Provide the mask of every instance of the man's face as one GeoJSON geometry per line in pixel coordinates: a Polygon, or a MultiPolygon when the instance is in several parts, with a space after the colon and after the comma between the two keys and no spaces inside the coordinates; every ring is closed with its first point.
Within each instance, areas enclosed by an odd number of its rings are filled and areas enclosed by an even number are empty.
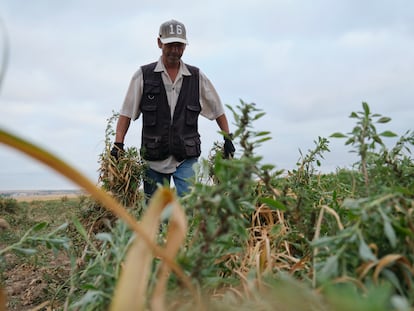
{"type": "Polygon", "coordinates": [[[164,61],[167,65],[175,65],[179,63],[185,49],[185,44],[183,43],[175,42],[166,44],[162,44],[159,40],[159,46],[162,50],[162,57],[164,61]]]}

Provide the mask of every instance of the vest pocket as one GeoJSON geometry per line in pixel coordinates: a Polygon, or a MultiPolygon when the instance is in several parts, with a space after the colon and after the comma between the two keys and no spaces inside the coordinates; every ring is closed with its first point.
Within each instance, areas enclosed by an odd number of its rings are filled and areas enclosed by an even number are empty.
{"type": "Polygon", "coordinates": [[[186,158],[193,157],[198,157],[201,153],[201,142],[200,137],[198,134],[197,136],[191,137],[185,137],[184,140],[184,145],[186,156],[186,158]]]}
{"type": "Polygon", "coordinates": [[[159,136],[153,136],[143,135],[142,138],[142,146],[140,152],[142,157],[147,160],[159,160],[161,155],[160,149],[161,141],[161,137],[159,136]]]}
{"type": "Polygon", "coordinates": [[[155,105],[142,105],[141,109],[143,116],[143,122],[144,126],[155,126],[157,121],[157,106],[155,105]]]}
{"type": "Polygon", "coordinates": [[[156,96],[160,94],[161,90],[161,86],[159,81],[149,80],[145,80],[144,82],[144,86],[143,91],[146,97],[150,98],[148,99],[152,99],[156,96]]]}
{"type": "Polygon", "coordinates": [[[197,122],[199,114],[201,110],[201,108],[198,104],[198,106],[192,105],[187,105],[186,108],[186,125],[193,126],[197,125],[197,122]]]}

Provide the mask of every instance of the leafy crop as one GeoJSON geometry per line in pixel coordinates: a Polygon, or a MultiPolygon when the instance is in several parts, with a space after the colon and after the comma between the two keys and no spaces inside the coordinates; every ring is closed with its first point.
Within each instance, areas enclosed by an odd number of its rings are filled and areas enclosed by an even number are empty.
{"type": "MultiPolygon", "coordinates": [[[[346,138],[345,144],[360,156],[353,170],[340,169],[327,175],[317,172],[323,163],[325,153],[330,152],[328,138],[320,137],[314,141],[314,148],[300,155],[295,169],[286,172],[268,164],[262,164],[262,157],[257,154],[257,148],[271,139],[269,132],[256,132],[254,124],[265,114],[255,105],[242,102],[235,107],[228,107],[234,115],[235,125],[234,140],[238,150],[233,160],[223,159],[221,143],[216,143],[207,159],[200,159],[190,193],[179,200],[188,220],[171,216],[172,206],[177,210],[182,210],[167,191],[159,199],[158,212],[165,211],[151,220],[153,226],[146,226],[149,210],[141,196],[141,183],[143,164],[134,148],[129,149],[117,163],[108,155],[113,133],[111,125],[116,115],[108,120],[105,151],[100,155],[100,181],[103,190],[128,208],[129,216],[114,207],[110,208],[123,222],[93,211],[106,206],[107,200],[95,190],[90,189],[96,200],[73,223],[76,230],[71,233],[72,244],[57,231],[42,236],[42,244],[61,236],[62,246],[72,248],[72,271],[68,288],[61,286],[59,297],[65,297],[61,304],[65,310],[104,310],[137,284],[121,282],[123,270],[132,271],[130,258],[144,267],[143,296],[136,306],[180,310],[194,309],[207,310],[287,310],[410,310],[414,305],[413,285],[414,277],[414,167],[411,151],[414,141],[412,130],[399,137],[390,130],[380,131],[376,128],[390,122],[390,118],[372,113],[367,103],[362,103],[362,111],[350,113],[356,124],[348,134],[334,133],[330,138],[346,138]],[[184,235],[172,246],[170,220],[184,235]],[[141,255],[127,255],[135,247],[145,250],[141,255]],[[386,138],[396,138],[395,146],[387,149],[386,138]],[[148,232],[152,232],[159,246],[149,241],[148,232]],[[143,222],[138,226],[133,217],[143,222]],[[98,220],[105,225],[96,227],[98,220]],[[151,253],[158,257],[151,261],[151,253]],[[167,288],[160,290],[159,283],[167,288]]],[[[0,250],[0,255],[20,248],[35,237],[39,228],[45,229],[42,223],[22,236],[21,241],[0,250]]],[[[9,202],[4,202],[3,210],[10,209],[9,202]]]]}

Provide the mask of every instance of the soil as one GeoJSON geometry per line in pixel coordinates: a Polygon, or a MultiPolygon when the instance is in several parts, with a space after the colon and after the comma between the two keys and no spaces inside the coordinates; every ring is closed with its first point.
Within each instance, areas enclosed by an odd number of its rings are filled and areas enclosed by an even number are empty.
{"type": "MultiPolygon", "coordinates": [[[[61,254],[50,262],[48,266],[40,267],[36,264],[24,262],[16,264],[13,268],[9,269],[4,273],[5,285],[5,289],[7,298],[8,310],[31,311],[37,310],[41,311],[62,310],[61,302],[55,301],[50,295],[51,291],[55,290],[58,285],[55,281],[60,280],[64,281],[70,274],[70,263],[67,257],[61,254]]],[[[8,262],[14,261],[9,255],[8,262]]]]}
{"type": "MultiPolygon", "coordinates": [[[[55,254],[45,247],[41,248],[36,255],[31,256],[19,255],[13,252],[6,252],[0,259],[0,290],[3,285],[3,293],[6,297],[8,311],[42,311],[63,310],[64,297],[62,295],[61,286],[70,286],[67,282],[70,275],[71,267],[69,257],[64,251],[60,251],[55,254]]],[[[69,203],[78,200],[72,196],[61,197],[54,195],[47,196],[19,197],[17,211],[5,216],[10,224],[9,228],[0,228],[0,251],[8,245],[7,237],[21,237],[26,229],[26,225],[46,220],[53,226],[59,225],[69,219],[79,205],[79,200],[75,203],[69,203]],[[18,228],[25,228],[23,231],[18,228]]],[[[2,310],[2,296],[0,291],[0,310],[2,310]]]]}

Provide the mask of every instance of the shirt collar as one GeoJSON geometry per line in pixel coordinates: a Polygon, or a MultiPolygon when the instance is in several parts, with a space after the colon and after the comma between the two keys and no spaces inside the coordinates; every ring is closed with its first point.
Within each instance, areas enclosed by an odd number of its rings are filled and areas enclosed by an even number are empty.
{"type": "MultiPolygon", "coordinates": [[[[184,62],[181,59],[180,61],[180,66],[179,75],[181,72],[181,75],[186,76],[191,76],[191,74],[184,62]]],[[[167,72],[162,60],[161,56],[158,60],[158,61],[154,70],[154,72],[167,72]]]]}

